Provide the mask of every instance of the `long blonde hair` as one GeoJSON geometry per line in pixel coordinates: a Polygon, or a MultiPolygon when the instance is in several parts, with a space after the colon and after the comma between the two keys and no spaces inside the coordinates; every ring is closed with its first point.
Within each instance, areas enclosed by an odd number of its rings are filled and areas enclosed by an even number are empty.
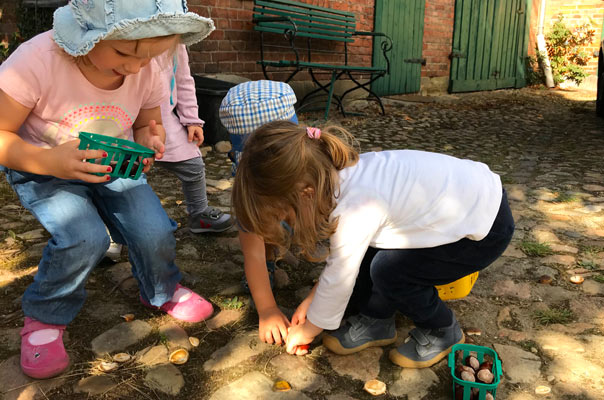
{"type": "Polygon", "coordinates": [[[322,261],[328,254],[319,254],[317,247],[320,241],[329,238],[335,231],[338,221],[329,217],[335,206],[339,188],[338,171],[357,163],[359,154],[353,145],[352,135],[340,127],[326,127],[318,139],[311,138],[304,127],[285,121],[275,121],[260,127],[247,139],[238,168],[232,193],[232,204],[241,228],[261,236],[266,244],[277,249],[280,255],[293,245],[298,253],[312,261],[322,261]],[[293,229],[293,236],[281,226],[281,220],[287,220],[293,229]]]}

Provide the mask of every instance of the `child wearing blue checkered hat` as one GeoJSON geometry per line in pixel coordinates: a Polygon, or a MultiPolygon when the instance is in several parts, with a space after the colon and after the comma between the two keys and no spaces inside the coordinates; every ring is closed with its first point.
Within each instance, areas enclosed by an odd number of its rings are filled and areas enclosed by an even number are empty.
{"type": "Polygon", "coordinates": [[[234,177],[243,150],[244,144],[248,136],[261,126],[269,122],[285,120],[298,123],[294,105],[297,100],[294,91],[287,83],[267,80],[261,80],[241,83],[230,89],[221,103],[219,114],[222,123],[229,133],[232,146],[232,151],[228,154],[233,162],[232,173],[234,177]]]}
{"type": "MultiPolygon", "coordinates": [[[[230,89],[221,103],[219,114],[221,121],[229,133],[232,149],[229,156],[232,162],[232,174],[234,177],[244,148],[245,140],[258,128],[267,123],[274,121],[290,121],[297,125],[298,121],[294,106],[297,100],[296,96],[293,90],[287,83],[267,80],[250,81],[239,84],[230,89]]],[[[273,286],[275,266],[272,251],[268,248],[264,250],[267,256],[266,266],[269,274],[270,286],[273,286]]],[[[250,291],[245,276],[241,282],[245,290],[250,291]]]]}

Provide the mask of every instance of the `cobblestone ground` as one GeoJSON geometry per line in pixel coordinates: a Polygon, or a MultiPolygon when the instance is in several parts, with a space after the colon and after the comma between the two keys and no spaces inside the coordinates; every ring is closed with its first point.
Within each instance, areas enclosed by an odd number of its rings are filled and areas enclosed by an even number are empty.
{"type": "MultiPolygon", "coordinates": [[[[375,115],[338,120],[358,137],[363,151],[402,148],[429,150],[485,162],[502,176],[518,226],[511,245],[499,260],[482,272],[470,296],[450,302],[466,332],[480,333],[469,337],[473,343],[494,348],[503,362],[504,375],[497,389],[496,399],[604,399],[604,150],[604,121],[594,118],[594,101],[568,100],[546,91],[526,89],[446,97],[430,103],[391,102],[386,116],[375,115]],[[584,277],[582,285],[569,282],[572,274],[584,277]]],[[[351,356],[335,356],[315,342],[309,356],[288,356],[282,348],[261,344],[256,337],[257,316],[247,297],[239,292],[243,261],[234,230],[218,235],[195,235],[182,228],[177,231],[177,261],[185,275],[185,283],[212,300],[217,311],[211,320],[197,324],[179,324],[140,305],[125,251],[119,263],[103,262],[88,279],[88,300],[77,318],[68,326],[66,342],[73,362],[68,372],[56,379],[33,382],[19,372],[19,334],[22,318],[19,303],[24,288],[31,282],[48,234],[21,206],[4,180],[0,184],[0,391],[6,399],[83,399],[93,397],[113,399],[318,399],[343,400],[372,398],[362,390],[364,382],[377,377],[388,385],[383,399],[448,399],[452,397],[451,375],[445,361],[425,370],[402,369],[389,363],[387,349],[373,348],[351,356]],[[126,352],[134,358],[108,373],[100,372],[99,364],[119,352],[126,352]],[[177,348],[189,349],[190,359],[178,367],[168,362],[168,355],[177,348]],[[274,392],[273,383],[285,379],[293,388],[288,392],[274,392]],[[199,338],[199,347],[191,346],[188,336],[199,338]],[[125,314],[133,314],[134,321],[124,321],[125,314]]],[[[296,307],[320,273],[322,267],[290,258],[281,263],[276,275],[277,299],[288,313],[296,307]]],[[[208,187],[212,204],[228,209],[230,190],[229,163],[223,153],[207,153],[208,187]]],[[[178,181],[156,168],[148,178],[171,216],[185,227],[187,221],[178,181]]],[[[400,316],[397,321],[401,341],[410,327],[409,321],[400,316]]],[[[306,116],[308,124],[317,124],[306,116]]]]}

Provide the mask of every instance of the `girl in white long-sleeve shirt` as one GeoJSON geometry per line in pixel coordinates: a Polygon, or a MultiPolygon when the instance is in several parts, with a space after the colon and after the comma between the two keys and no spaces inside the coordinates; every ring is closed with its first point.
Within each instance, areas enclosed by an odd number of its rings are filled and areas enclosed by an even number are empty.
{"type": "Polygon", "coordinates": [[[248,140],[235,180],[232,201],[241,227],[240,235],[247,279],[260,317],[259,336],[267,343],[287,343],[287,352],[304,355],[308,343],[323,330],[332,330],[323,337],[324,345],[338,354],[351,354],[367,347],[391,344],[397,339],[393,315],[398,311],[412,319],[416,325],[405,342],[390,353],[391,360],[401,366],[418,368],[430,366],[442,359],[454,344],[464,341],[463,333],[453,313],[440,299],[434,286],[451,282],[486,267],[502,254],[512,237],[514,224],[500,178],[484,164],[440,154],[408,150],[375,152],[359,155],[349,143],[337,136],[351,137],[345,131],[333,128],[323,132],[315,128],[303,128],[287,122],[275,122],[261,127],[248,140]],[[269,286],[264,265],[265,244],[281,250],[293,246],[311,261],[326,260],[326,266],[317,284],[295,312],[291,322],[278,309],[269,286]],[[329,239],[329,252],[320,257],[317,245],[323,239],[329,239]],[[359,312],[341,324],[347,306],[359,312]]]}

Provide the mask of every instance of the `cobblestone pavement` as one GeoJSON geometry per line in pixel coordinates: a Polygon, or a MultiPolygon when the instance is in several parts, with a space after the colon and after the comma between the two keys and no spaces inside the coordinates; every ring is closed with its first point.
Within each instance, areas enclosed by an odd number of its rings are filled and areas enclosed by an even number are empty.
{"type": "MultiPolygon", "coordinates": [[[[496,399],[603,399],[604,391],[604,121],[594,117],[594,101],[568,100],[548,91],[525,89],[443,97],[431,103],[390,102],[386,117],[375,114],[338,121],[355,133],[364,151],[401,148],[423,149],[484,162],[501,175],[509,196],[517,226],[513,242],[503,256],[481,274],[469,297],[450,302],[466,332],[480,333],[469,337],[473,343],[494,348],[503,362],[503,376],[496,393],[496,399]],[[584,277],[582,285],[569,282],[572,274],[584,277]]],[[[371,348],[350,356],[336,356],[315,342],[308,357],[288,356],[282,348],[262,344],[256,339],[257,317],[248,297],[240,293],[243,260],[234,230],[218,235],[195,235],[182,228],[177,231],[177,261],[185,275],[185,283],[213,301],[217,312],[211,320],[197,324],[179,324],[140,305],[125,251],[119,263],[103,262],[88,279],[88,300],[77,318],[68,326],[66,343],[72,359],[71,369],[57,380],[31,381],[19,372],[19,330],[23,320],[19,302],[23,290],[31,281],[48,234],[20,205],[4,179],[0,185],[0,391],[6,399],[80,399],[91,398],[166,399],[368,399],[373,397],[362,390],[365,381],[376,378],[386,383],[388,392],[381,399],[452,399],[452,381],[446,361],[424,370],[402,369],[388,362],[387,349],[371,348]],[[120,351],[134,357],[111,372],[100,372],[99,365],[120,351]],[[191,356],[184,365],[169,364],[168,355],[177,348],[187,348],[191,356]],[[293,389],[287,392],[273,392],[273,383],[285,379],[293,389]],[[188,336],[198,337],[201,345],[193,347],[188,336]],[[124,315],[133,313],[134,321],[125,322],[124,315]]],[[[277,298],[287,312],[293,311],[320,273],[322,267],[290,258],[281,263],[276,275],[277,298]]],[[[213,151],[205,156],[211,204],[228,210],[230,190],[229,163],[224,154],[213,151]]],[[[178,182],[157,168],[148,177],[171,217],[185,226],[187,219],[178,182]]],[[[397,321],[401,341],[410,327],[410,322],[401,316],[397,321]]],[[[318,122],[303,116],[310,125],[318,122]]]]}

